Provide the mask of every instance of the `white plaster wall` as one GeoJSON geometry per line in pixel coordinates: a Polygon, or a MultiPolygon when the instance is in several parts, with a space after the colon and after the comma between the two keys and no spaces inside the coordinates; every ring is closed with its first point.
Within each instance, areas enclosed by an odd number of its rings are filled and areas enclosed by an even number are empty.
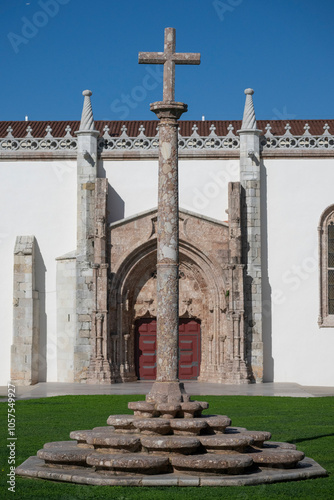
{"type": "MultiPolygon", "coordinates": [[[[180,207],[210,217],[220,220],[227,220],[228,216],[225,211],[228,205],[228,182],[239,180],[239,160],[191,160],[181,159],[179,163],[179,173],[180,207]]],[[[109,201],[110,221],[114,222],[124,217],[128,217],[157,206],[158,174],[158,160],[130,160],[114,161],[108,160],[99,163],[99,176],[106,176],[113,189],[109,194],[109,201]]]]}
{"type": "MultiPolygon", "coordinates": [[[[294,382],[306,385],[334,386],[334,328],[319,328],[317,323],[319,312],[318,234],[317,229],[322,211],[334,202],[334,159],[271,159],[265,161],[267,177],[268,231],[268,255],[269,283],[272,295],[272,354],[274,365],[274,382],[294,382]]],[[[270,329],[270,317],[264,322],[270,329]]],[[[264,300],[270,299],[268,292],[264,300]]],[[[263,334],[268,337],[270,331],[263,334]]]]}
{"type": "Polygon", "coordinates": [[[36,286],[39,292],[40,304],[45,303],[45,314],[41,316],[42,322],[46,321],[48,333],[47,356],[47,381],[57,381],[56,344],[56,265],[55,258],[75,249],[76,243],[76,161],[7,161],[0,163],[1,192],[0,203],[0,254],[2,271],[0,283],[1,317],[1,342],[0,385],[6,385],[10,377],[10,348],[12,341],[12,308],[13,286],[13,254],[16,235],[35,235],[45,267],[45,290],[41,290],[44,272],[41,259],[37,257],[37,282],[36,286]]]}

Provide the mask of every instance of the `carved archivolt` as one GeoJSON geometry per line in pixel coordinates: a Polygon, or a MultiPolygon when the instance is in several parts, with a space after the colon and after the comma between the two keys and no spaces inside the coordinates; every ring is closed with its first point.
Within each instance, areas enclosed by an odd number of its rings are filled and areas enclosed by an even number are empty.
{"type": "MultiPolygon", "coordinates": [[[[225,284],[222,276],[213,269],[209,260],[200,251],[181,244],[180,255],[179,288],[180,292],[179,309],[179,316],[183,318],[194,318],[200,320],[202,325],[202,351],[201,374],[205,374],[209,369],[209,344],[212,358],[213,338],[219,338],[228,328],[226,321],[226,315],[220,312],[226,310],[225,297],[225,284]]],[[[156,252],[155,241],[151,241],[149,245],[137,249],[131,257],[126,258],[114,279],[114,287],[117,281],[117,292],[111,297],[113,301],[111,315],[111,331],[123,338],[130,332],[130,337],[126,343],[128,359],[124,359],[124,365],[129,366],[129,378],[135,378],[134,347],[134,330],[133,326],[137,318],[156,318],[156,252]]]]}
{"type": "MultiPolygon", "coordinates": [[[[232,383],[247,381],[248,377],[245,361],[245,350],[243,316],[244,311],[243,294],[243,267],[230,248],[229,228],[226,224],[194,216],[185,212],[180,216],[179,285],[179,318],[196,319],[201,324],[201,345],[200,380],[232,383]]],[[[142,318],[156,318],[156,266],[157,260],[155,215],[153,211],[126,223],[111,225],[111,277],[109,303],[109,329],[111,337],[117,341],[120,376],[123,381],[135,380],[135,321],[142,318]]]]}

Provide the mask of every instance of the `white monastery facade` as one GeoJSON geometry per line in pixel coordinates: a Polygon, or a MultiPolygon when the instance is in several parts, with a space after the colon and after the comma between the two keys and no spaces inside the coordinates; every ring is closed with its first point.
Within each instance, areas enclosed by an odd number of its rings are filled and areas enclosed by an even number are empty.
{"type": "MultiPolygon", "coordinates": [[[[155,315],[154,266],[155,223],[158,187],[158,157],[157,120],[132,122],[94,122],[89,91],[86,91],[81,122],[0,122],[1,213],[0,244],[2,271],[0,290],[2,309],[0,384],[5,385],[10,379],[18,384],[53,382],[111,383],[154,378],[155,315]]],[[[192,346],[190,351],[184,351],[180,377],[225,383],[282,382],[327,386],[334,384],[334,120],[255,121],[252,93],[248,88],[243,121],[179,121],[179,184],[181,257],[180,276],[180,339],[192,346]]]]}

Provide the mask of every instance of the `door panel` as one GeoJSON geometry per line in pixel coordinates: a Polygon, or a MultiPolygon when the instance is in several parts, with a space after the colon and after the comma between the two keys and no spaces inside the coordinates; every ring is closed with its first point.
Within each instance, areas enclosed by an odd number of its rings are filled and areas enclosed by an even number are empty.
{"type": "MultiPolygon", "coordinates": [[[[200,371],[200,324],[199,320],[180,319],[179,324],[179,378],[185,380],[197,379],[200,371]]],[[[139,379],[146,380],[154,380],[156,377],[156,319],[152,318],[137,320],[136,325],[135,359],[137,375],[139,379]]]]}
{"type": "Polygon", "coordinates": [[[179,328],[179,350],[180,354],[179,361],[179,379],[196,379],[199,375],[200,349],[200,321],[180,319],[179,328]]]}
{"type": "Polygon", "coordinates": [[[136,324],[136,348],[135,356],[137,377],[143,380],[154,380],[156,377],[156,320],[152,319],[141,319],[136,324]]]}

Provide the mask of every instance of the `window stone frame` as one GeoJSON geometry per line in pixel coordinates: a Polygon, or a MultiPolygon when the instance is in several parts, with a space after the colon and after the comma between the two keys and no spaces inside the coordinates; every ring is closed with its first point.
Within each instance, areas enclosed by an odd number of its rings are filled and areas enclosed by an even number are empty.
{"type": "Polygon", "coordinates": [[[318,229],[319,239],[319,279],[320,307],[318,323],[320,328],[330,327],[334,327],[334,314],[329,314],[328,309],[328,289],[329,291],[328,282],[328,231],[327,229],[330,222],[334,222],[334,204],[325,209],[321,216],[318,229]]]}

